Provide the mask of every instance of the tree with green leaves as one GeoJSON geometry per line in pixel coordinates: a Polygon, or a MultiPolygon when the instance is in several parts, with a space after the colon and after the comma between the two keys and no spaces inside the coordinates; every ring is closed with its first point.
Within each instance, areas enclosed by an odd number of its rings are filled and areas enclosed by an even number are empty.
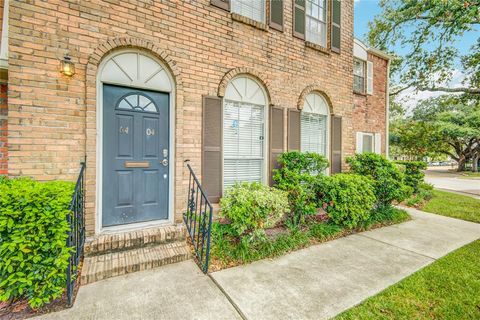
{"type": "Polygon", "coordinates": [[[467,93],[473,95],[480,95],[480,37],[469,53],[461,56],[456,46],[456,42],[466,35],[480,29],[480,0],[381,0],[379,4],[382,11],[370,24],[368,39],[369,44],[377,48],[394,53],[393,49],[400,46],[404,48],[407,53],[392,63],[392,78],[399,82],[391,91],[391,95],[395,95],[409,88],[420,90],[467,93]],[[461,71],[466,77],[461,87],[448,87],[444,85],[452,78],[456,61],[460,64],[461,71]]]}
{"type": "MultiPolygon", "coordinates": [[[[396,122],[391,131],[391,142],[394,147],[398,148],[403,154],[415,156],[419,159],[425,156],[431,156],[437,154],[445,154],[458,162],[458,171],[464,171],[466,163],[471,161],[476,162],[480,157],[480,99],[476,97],[458,96],[447,95],[426,100],[419,104],[411,116],[406,119],[396,122]]],[[[473,170],[477,170],[475,165],[473,170]]]]}

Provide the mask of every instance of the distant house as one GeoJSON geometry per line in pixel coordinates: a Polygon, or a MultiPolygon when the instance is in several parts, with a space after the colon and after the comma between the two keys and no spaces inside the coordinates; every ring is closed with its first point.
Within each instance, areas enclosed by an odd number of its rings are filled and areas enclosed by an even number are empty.
{"type": "Polygon", "coordinates": [[[353,36],[353,0],[259,1],[235,0],[161,1],[4,1],[0,61],[2,81],[0,99],[0,173],[12,176],[26,175],[41,180],[74,179],[78,173],[80,161],[86,160],[86,230],[89,237],[87,247],[95,258],[87,261],[83,282],[89,282],[124,272],[128,268],[135,270],[159,265],[158,260],[173,255],[160,247],[154,250],[166,253],[147,258],[143,246],[149,231],[159,247],[168,239],[183,243],[181,220],[186,201],[188,177],[183,161],[189,159],[211,200],[216,203],[227,188],[237,181],[257,181],[268,185],[278,154],[290,150],[318,152],[330,160],[329,174],[339,172],[345,167],[345,158],[357,152],[387,153],[388,83],[389,55],[367,47],[353,36]],[[124,261],[120,267],[109,267],[101,255],[129,251],[136,267],[124,261]],[[102,266],[89,269],[88,263],[102,266]]]}

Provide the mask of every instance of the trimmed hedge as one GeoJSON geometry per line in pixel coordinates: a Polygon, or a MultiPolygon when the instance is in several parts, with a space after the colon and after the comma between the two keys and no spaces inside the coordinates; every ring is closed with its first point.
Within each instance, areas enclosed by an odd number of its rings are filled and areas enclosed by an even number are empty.
{"type": "Polygon", "coordinates": [[[228,189],[220,201],[220,215],[231,221],[230,227],[238,237],[246,235],[251,235],[256,236],[263,232],[263,229],[273,227],[290,209],[286,192],[254,182],[255,183],[238,183],[228,189]]]}
{"type": "Polygon", "coordinates": [[[62,295],[66,285],[66,273],[70,251],[66,243],[69,226],[67,220],[69,206],[74,188],[74,184],[69,182],[37,182],[30,179],[22,178],[18,179],[1,179],[0,185],[0,300],[5,301],[17,298],[26,298],[31,307],[36,308],[62,295]]]}
{"type": "Polygon", "coordinates": [[[350,166],[352,172],[358,174],[369,177],[374,181],[373,184],[377,201],[377,207],[387,207],[391,205],[394,200],[400,202],[410,196],[413,190],[404,183],[405,176],[393,162],[380,155],[373,153],[363,153],[347,158],[347,162],[350,166]]]}
{"type": "Polygon", "coordinates": [[[427,163],[422,161],[395,161],[395,163],[401,165],[405,167],[405,178],[404,183],[409,186],[413,188],[413,192],[415,193],[419,192],[419,188],[420,184],[424,181],[425,174],[422,170],[427,170],[427,163]]]}
{"type": "Polygon", "coordinates": [[[315,214],[317,201],[315,192],[315,188],[318,179],[322,179],[326,168],[328,167],[328,162],[325,157],[317,153],[292,151],[283,153],[278,157],[278,161],[280,168],[274,170],[273,178],[276,183],[276,187],[287,192],[290,205],[292,211],[290,215],[290,221],[293,225],[297,225],[305,221],[305,216],[315,214]]]}
{"type": "Polygon", "coordinates": [[[318,188],[319,199],[320,203],[327,212],[331,220],[338,225],[343,225],[349,228],[355,228],[360,223],[368,220],[376,200],[372,183],[372,179],[356,174],[340,173],[332,176],[323,178],[318,188]]]}

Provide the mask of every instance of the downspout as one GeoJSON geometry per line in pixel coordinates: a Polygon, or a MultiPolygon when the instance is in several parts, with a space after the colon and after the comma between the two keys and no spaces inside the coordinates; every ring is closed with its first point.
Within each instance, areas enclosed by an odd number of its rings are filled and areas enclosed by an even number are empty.
{"type": "Polygon", "coordinates": [[[390,106],[389,99],[389,81],[390,67],[391,59],[387,59],[387,67],[386,84],[386,88],[385,93],[386,91],[386,98],[385,96],[386,102],[386,144],[385,155],[388,160],[389,156],[389,104],[390,106]]]}

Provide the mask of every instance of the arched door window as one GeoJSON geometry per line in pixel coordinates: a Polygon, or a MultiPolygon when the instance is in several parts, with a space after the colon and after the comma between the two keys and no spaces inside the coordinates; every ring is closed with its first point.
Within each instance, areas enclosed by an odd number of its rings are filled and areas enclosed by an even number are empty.
{"type": "Polygon", "coordinates": [[[301,152],[314,152],[322,155],[328,158],[328,144],[329,139],[328,135],[329,121],[329,110],[327,102],[320,94],[315,93],[311,93],[306,96],[301,116],[301,152]]]}
{"type": "Polygon", "coordinates": [[[236,182],[263,182],[265,178],[266,159],[265,154],[266,130],[265,126],[266,120],[266,110],[267,100],[265,92],[259,83],[249,77],[243,76],[235,78],[229,82],[226,89],[223,110],[223,186],[224,190],[236,182]]]}

